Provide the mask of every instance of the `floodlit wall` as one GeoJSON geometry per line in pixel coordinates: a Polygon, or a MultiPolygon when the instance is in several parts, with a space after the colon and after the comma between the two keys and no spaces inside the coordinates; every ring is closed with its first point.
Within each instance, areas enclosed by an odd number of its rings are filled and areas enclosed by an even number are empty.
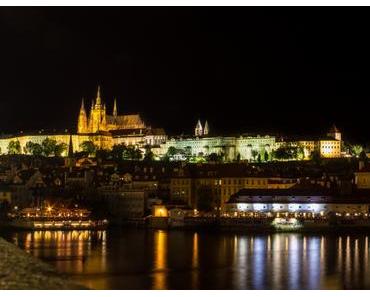
{"type": "Polygon", "coordinates": [[[347,213],[351,214],[360,213],[368,213],[369,209],[369,204],[360,204],[328,203],[230,203],[225,205],[225,211],[238,212],[284,212],[293,213],[306,212],[319,214],[320,213],[326,213],[330,212],[337,213],[347,213]]]}

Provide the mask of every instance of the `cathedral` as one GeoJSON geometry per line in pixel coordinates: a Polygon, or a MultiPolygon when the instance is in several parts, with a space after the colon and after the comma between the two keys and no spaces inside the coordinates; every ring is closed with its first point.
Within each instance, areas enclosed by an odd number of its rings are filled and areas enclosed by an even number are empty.
{"type": "MultiPolygon", "coordinates": [[[[271,152],[283,146],[301,147],[304,151],[304,159],[309,159],[312,153],[317,150],[323,158],[338,158],[342,156],[342,140],[340,131],[334,126],[324,137],[314,138],[282,139],[275,136],[242,134],[237,136],[224,136],[210,135],[210,129],[207,121],[202,125],[200,120],[196,123],[193,135],[181,135],[168,138],[163,128],[153,128],[145,123],[140,114],[118,114],[117,100],[115,98],[112,113],[108,114],[105,102],[102,100],[100,87],[98,87],[96,98],[92,102],[91,107],[87,112],[83,98],[78,116],[77,127],[77,133],[72,133],[67,130],[59,133],[47,133],[42,130],[34,133],[21,133],[13,135],[0,136],[0,154],[9,153],[9,143],[14,142],[19,142],[19,153],[27,153],[27,143],[31,142],[41,144],[47,138],[54,140],[58,143],[72,144],[74,152],[81,151],[81,145],[87,141],[93,142],[98,149],[111,149],[115,145],[133,146],[144,151],[149,147],[157,158],[165,156],[171,147],[187,153],[189,155],[197,157],[209,155],[213,153],[224,156],[224,161],[243,160],[256,161],[256,156],[265,157],[266,153],[271,160],[271,152]]],[[[66,150],[63,155],[67,154],[66,150]]]]}
{"type": "Polygon", "coordinates": [[[117,101],[118,100],[114,99],[114,105],[112,115],[107,114],[106,104],[102,102],[100,88],[99,86],[98,89],[96,99],[92,101],[91,108],[89,114],[89,116],[85,108],[84,99],[82,99],[81,107],[78,118],[77,134],[90,134],[102,132],[114,131],[118,130],[139,129],[145,129],[147,128],[144,122],[141,118],[139,114],[125,115],[118,115],[117,101]]]}

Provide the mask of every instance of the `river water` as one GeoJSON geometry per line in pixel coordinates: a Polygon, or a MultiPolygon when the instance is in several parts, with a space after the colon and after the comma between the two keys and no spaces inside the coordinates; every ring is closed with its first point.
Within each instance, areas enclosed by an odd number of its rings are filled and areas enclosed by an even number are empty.
{"type": "Polygon", "coordinates": [[[97,289],[370,289],[370,269],[369,236],[365,234],[336,234],[314,235],[286,233],[274,234],[255,234],[203,231],[199,232],[187,231],[172,231],[133,229],[124,230],[90,231],[69,231],[1,232],[1,235],[29,253],[55,266],[57,270],[68,275],[74,280],[90,288],[97,289]]]}

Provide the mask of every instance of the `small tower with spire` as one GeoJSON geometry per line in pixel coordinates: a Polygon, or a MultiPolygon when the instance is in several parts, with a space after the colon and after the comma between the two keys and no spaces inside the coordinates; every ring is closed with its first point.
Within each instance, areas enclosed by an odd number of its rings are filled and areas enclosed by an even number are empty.
{"type": "Polygon", "coordinates": [[[100,85],[98,85],[97,95],[96,100],[96,106],[100,106],[101,104],[101,98],[100,89],[100,85]]]}
{"type": "Polygon", "coordinates": [[[200,121],[199,119],[195,127],[195,136],[202,136],[203,134],[203,129],[200,121]]]}
{"type": "Polygon", "coordinates": [[[341,141],[341,133],[337,128],[335,124],[333,124],[331,128],[327,134],[327,136],[334,138],[336,140],[341,141]]]}
{"type": "Polygon", "coordinates": [[[100,86],[98,86],[97,94],[96,97],[95,101],[96,103],[94,105],[94,99],[92,102],[92,107],[90,112],[89,123],[89,129],[88,129],[90,133],[95,133],[99,131],[105,131],[106,129],[106,108],[105,104],[102,103],[100,86]]]}
{"type": "Polygon", "coordinates": [[[74,165],[75,167],[75,160],[74,156],[73,149],[72,135],[70,135],[68,150],[68,154],[66,158],[65,159],[65,166],[68,167],[68,168],[71,173],[74,165]]]}
{"type": "Polygon", "coordinates": [[[203,133],[203,135],[208,135],[209,133],[209,127],[207,119],[205,122],[203,133]]]}
{"type": "Polygon", "coordinates": [[[116,118],[118,114],[117,105],[117,100],[118,99],[114,98],[114,102],[113,113],[113,117],[116,118]]]}
{"type": "Polygon", "coordinates": [[[78,125],[77,129],[78,133],[87,133],[88,131],[88,123],[87,116],[84,104],[84,98],[82,98],[81,106],[78,119],[78,125]]]}

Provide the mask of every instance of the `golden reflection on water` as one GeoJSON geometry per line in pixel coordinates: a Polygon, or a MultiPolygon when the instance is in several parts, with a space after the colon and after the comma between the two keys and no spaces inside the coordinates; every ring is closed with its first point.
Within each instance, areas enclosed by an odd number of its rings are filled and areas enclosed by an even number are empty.
{"type": "Polygon", "coordinates": [[[166,281],[167,275],[167,231],[157,230],[154,235],[154,265],[153,270],[154,272],[153,289],[166,289],[167,287],[166,281]]]}
{"type": "Polygon", "coordinates": [[[199,280],[199,270],[198,272],[199,264],[199,250],[198,233],[196,232],[194,232],[192,240],[193,241],[192,250],[192,270],[193,268],[192,275],[192,288],[197,288],[199,284],[198,282],[199,280]]]}
{"type": "MultiPolygon", "coordinates": [[[[176,276],[176,269],[180,268],[182,277],[189,276],[182,284],[188,288],[205,288],[214,286],[237,289],[321,289],[370,288],[369,267],[369,238],[364,235],[322,236],[295,234],[245,235],[212,235],[212,241],[209,241],[210,235],[195,232],[181,235],[189,239],[179,249],[169,250],[171,242],[178,241],[178,234],[170,231],[157,230],[148,232],[153,240],[146,250],[151,257],[136,258],[140,263],[133,263],[131,258],[115,258],[122,248],[127,249],[127,253],[137,253],[136,242],[128,234],[122,242],[123,246],[116,244],[114,254],[107,252],[107,231],[43,231],[27,232],[22,235],[14,234],[12,238],[14,242],[22,243],[24,249],[29,253],[45,259],[53,257],[57,267],[60,271],[79,276],[87,276],[83,283],[93,288],[114,288],[119,282],[120,276],[124,281],[126,273],[132,277],[130,270],[120,275],[120,267],[134,267],[142,265],[138,278],[148,278],[150,285],[146,288],[159,289],[175,288],[171,280],[176,276]],[[205,275],[201,272],[204,267],[207,279],[214,279],[211,283],[204,284],[205,275]],[[114,275],[116,281],[111,281],[110,274],[114,275]]],[[[109,242],[116,242],[114,236],[110,234],[109,242]]],[[[147,284],[141,279],[137,284],[147,284]]]]}
{"type": "MultiPolygon", "coordinates": [[[[34,255],[34,256],[46,259],[53,259],[56,263],[57,268],[64,272],[83,273],[86,257],[91,254],[91,237],[93,231],[82,230],[80,231],[40,231],[26,232],[24,239],[24,247],[25,251],[34,255]]],[[[104,238],[106,231],[94,232],[98,243],[99,241],[102,245],[106,244],[104,238]]],[[[105,255],[103,247],[98,259],[102,262],[98,269],[105,269],[105,255]]]]}

